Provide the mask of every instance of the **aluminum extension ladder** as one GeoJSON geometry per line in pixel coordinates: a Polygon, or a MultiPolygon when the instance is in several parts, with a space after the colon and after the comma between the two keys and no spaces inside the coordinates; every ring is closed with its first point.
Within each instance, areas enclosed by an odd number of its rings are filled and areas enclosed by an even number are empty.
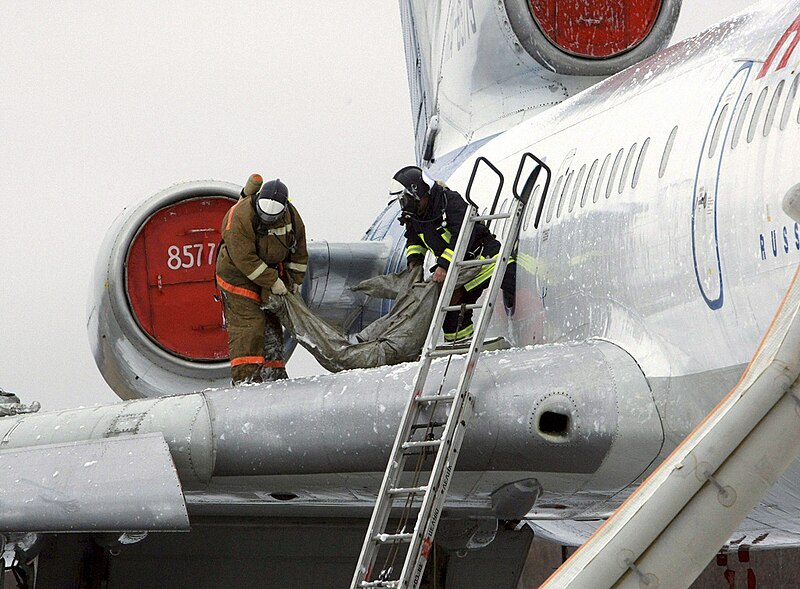
{"type": "Polygon", "coordinates": [[[424,346],[411,397],[403,415],[368,528],[350,589],[377,587],[401,589],[418,589],[433,544],[433,540],[467,425],[474,408],[474,401],[469,389],[472,377],[508,263],[516,244],[526,204],[539,170],[544,166],[548,173],[545,194],[550,180],[549,169],[533,155],[525,154],[520,163],[511,204],[506,212],[495,212],[503,184],[503,174],[483,156],[477,159],[467,188],[466,199],[469,204],[454,251],[454,256],[442,287],[435,315],[424,346]],[[442,394],[449,361],[436,394],[423,394],[431,363],[435,358],[464,353],[465,347],[437,347],[446,312],[473,309],[479,314],[456,391],[442,394]],[[495,264],[482,304],[453,305],[449,303],[457,285],[459,270],[484,266],[495,264]],[[476,223],[504,220],[500,251],[496,258],[465,260],[470,237],[476,223]],[[490,214],[478,214],[478,207],[469,196],[479,165],[484,161],[500,179],[490,214]],[[540,163],[530,176],[521,197],[517,192],[516,187],[527,155],[540,163]],[[386,528],[395,499],[404,499],[405,503],[397,528],[393,533],[386,528]],[[375,571],[375,563],[382,546],[387,554],[384,566],[375,571]],[[413,519],[411,512],[418,504],[419,509],[412,531],[408,531],[413,519]],[[401,557],[403,545],[406,549],[401,570],[393,565],[401,557]],[[416,458],[408,470],[405,464],[410,457],[416,458]],[[433,456],[433,466],[426,468],[433,456]]]}

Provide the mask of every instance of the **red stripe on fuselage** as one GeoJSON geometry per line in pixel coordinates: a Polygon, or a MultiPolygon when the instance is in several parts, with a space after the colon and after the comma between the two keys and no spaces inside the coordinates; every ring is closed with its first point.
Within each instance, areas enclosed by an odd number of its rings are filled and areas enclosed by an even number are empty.
{"type": "Polygon", "coordinates": [[[756,79],[760,79],[767,74],[778,54],[786,43],[791,35],[794,34],[794,37],[783,55],[776,68],[775,71],[780,70],[787,66],[789,60],[795,49],[800,41],[800,14],[784,33],[767,58],[758,74],[756,79]]]}

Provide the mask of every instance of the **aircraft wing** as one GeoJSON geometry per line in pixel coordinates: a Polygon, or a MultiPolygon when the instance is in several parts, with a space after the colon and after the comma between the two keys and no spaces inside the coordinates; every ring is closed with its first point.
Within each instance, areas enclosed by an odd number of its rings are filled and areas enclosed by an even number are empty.
{"type": "Polygon", "coordinates": [[[177,531],[190,529],[180,482],[168,448],[161,433],[133,436],[124,436],[23,448],[0,450],[0,495],[2,502],[0,513],[0,532],[53,532],[118,531],[177,531]]]}

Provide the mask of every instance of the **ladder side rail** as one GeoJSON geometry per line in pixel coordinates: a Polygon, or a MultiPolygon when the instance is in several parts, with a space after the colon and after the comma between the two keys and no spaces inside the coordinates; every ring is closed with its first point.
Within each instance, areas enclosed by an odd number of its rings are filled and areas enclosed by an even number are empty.
{"type": "Polygon", "coordinates": [[[448,440],[437,455],[432,471],[428,490],[425,494],[415,525],[412,539],[400,577],[401,581],[400,587],[404,589],[416,589],[419,585],[427,560],[443,509],[444,503],[469,420],[474,415],[474,399],[466,390],[461,396],[458,415],[455,419],[449,420],[446,428],[447,432],[442,436],[448,440]]]}
{"type": "MultiPolygon", "coordinates": [[[[416,412],[415,399],[422,394],[432,360],[431,353],[435,348],[444,320],[444,315],[441,311],[442,307],[449,302],[457,283],[458,268],[454,265],[453,272],[448,272],[437,303],[436,319],[430,327],[411,394],[399,427],[367,530],[351,587],[355,589],[371,570],[377,556],[378,550],[373,538],[384,529],[388,521],[393,503],[393,498],[388,491],[402,475],[405,460],[402,444],[408,439],[416,412]]],[[[464,217],[452,259],[457,260],[464,258],[474,225],[472,218],[477,212],[473,206],[464,217]]],[[[455,408],[451,408],[451,415],[455,412],[455,408]]]]}
{"type": "Polygon", "coordinates": [[[351,587],[356,589],[360,582],[365,580],[374,565],[378,554],[379,544],[374,540],[378,534],[383,533],[388,522],[394,502],[394,497],[388,492],[391,488],[396,487],[404,470],[406,456],[402,446],[409,436],[417,412],[414,401],[416,395],[417,385],[416,381],[401,420],[384,474],[370,521],[368,525],[358,563],[351,587]]]}
{"type": "MultiPolygon", "coordinates": [[[[410,398],[395,441],[395,450],[402,450],[403,439],[407,440],[410,433],[412,423],[410,418],[415,403],[415,399],[423,394],[425,385],[431,364],[434,358],[432,354],[435,349],[444,322],[445,314],[442,310],[444,306],[449,304],[458,281],[458,267],[454,263],[451,267],[452,272],[447,273],[437,304],[435,315],[435,321],[431,324],[422,353],[419,369],[415,378],[411,398],[410,398]]],[[[472,219],[476,211],[468,209],[468,213],[464,218],[454,251],[453,260],[464,259],[474,226],[472,219]]]]}
{"type": "Polygon", "coordinates": [[[504,176],[501,171],[484,156],[480,156],[475,161],[467,186],[464,197],[467,203],[475,207],[476,211],[479,210],[478,205],[472,200],[471,195],[474,181],[476,177],[478,169],[481,163],[485,163],[499,178],[499,182],[491,205],[490,214],[494,214],[505,180],[504,176]]]}
{"type": "Polygon", "coordinates": [[[524,202],[515,199],[515,209],[511,224],[507,228],[506,233],[503,237],[501,249],[495,262],[496,266],[491,276],[489,286],[485,294],[485,302],[479,313],[476,323],[475,332],[466,357],[465,369],[461,376],[457,391],[468,389],[475,366],[482,347],[484,337],[489,325],[496,297],[501,285],[511,254],[516,243],[516,235],[518,231],[524,208],[524,202]]]}
{"type": "Polygon", "coordinates": [[[454,249],[453,260],[447,273],[437,303],[435,314],[435,319],[430,328],[422,352],[422,361],[429,361],[429,355],[435,349],[446,315],[440,311],[444,306],[448,305],[456,288],[458,280],[458,268],[455,262],[464,258],[466,254],[469,242],[473,232],[475,223],[472,218],[477,214],[477,209],[471,204],[464,217],[454,249]]]}
{"type": "MultiPolygon", "coordinates": [[[[438,300],[435,314],[436,320],[431,324],[423,351],[418,371],[415,378],[411,396],[407,404],[396,439],[392,458],[394,462],[399,462],[398,458],[402,457],[402,443],[408,440],[411,432],[412,420],[411,416],[416,414],[415,407],[415,399],[424,393],[424,387],[433,358],[432,353],[435,349],[443,325],[445,314],[442,309],[451,299],[458,280],[458,267],[454,264],[450,267],[454,272],[448,272],[438,300]]],[[[474,226],[472,218],[477,211],[468,209],[468,213],[464,218],[454,251],[453,260],[464,259],[474,226]]]]}

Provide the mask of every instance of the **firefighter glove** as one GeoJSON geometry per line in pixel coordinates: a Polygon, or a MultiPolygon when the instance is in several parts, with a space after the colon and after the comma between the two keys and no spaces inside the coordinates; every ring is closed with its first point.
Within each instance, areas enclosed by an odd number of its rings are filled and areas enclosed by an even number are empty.
{"type": "Polygon", "coordinates": [[[282,296],[287,294],[288,291],[283,281],[279,277],[271,288],[271,293],[282,296]]]}

